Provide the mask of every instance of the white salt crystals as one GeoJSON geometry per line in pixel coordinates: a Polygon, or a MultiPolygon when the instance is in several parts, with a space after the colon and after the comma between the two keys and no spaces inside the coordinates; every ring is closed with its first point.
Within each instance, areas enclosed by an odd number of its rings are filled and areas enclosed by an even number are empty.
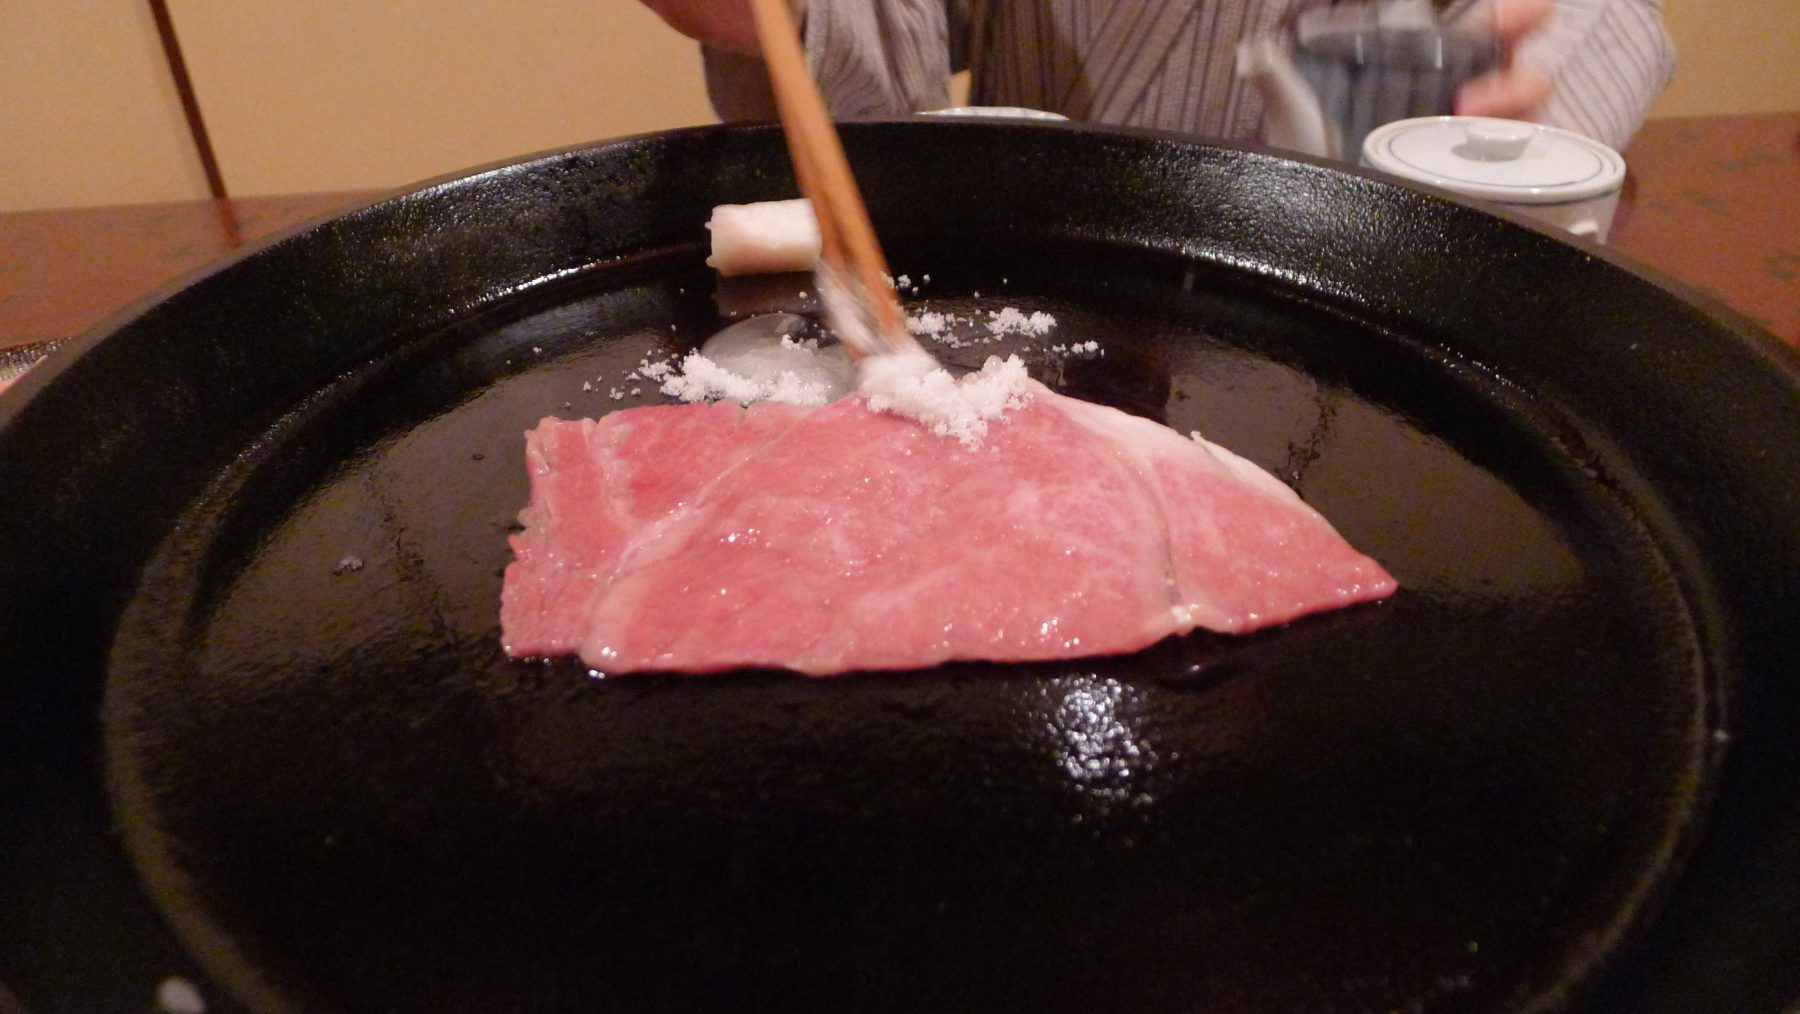
{"type": "Polygon", "coordinates": [[[661,392],[684,402],[712,401],[730,399],[746,405],[761,401],[774,401],[807,406],[822,406],[834,398],[832,386],[824,379],[805,377],[792,370],[778,371],[771,376],[749,377],[725,368],[696,351],[682,359],[679,371],[672,374],[661,385],[661,392]]]}
{"type": "Polygon", "coordinates": [[[991,344],[1009,335],[1042,337],[1057,327],[1056,317],[1038,310],[1028,314],[1011,306],[987,314],[985,319],[974,316],[959,317],[954,313],[923,309],[906,317],[906,327],[911,334],[954,348],[991,344]]]}
{"type": "Polygon", "coordinates": [[[662,363],[660,391],[683,402],[730,400],[746,405],[765,400],[814,407],[836,400],[851,390],[847,377],[859,373],[856,389],[864,395],[868,409],[913,419],[934,434],[958,440],[971,450],[979,447],[991,423],[1030,400],[1029,374],[1018,356],[990,357],[980,371],[956,379],[930,356],[919,353],[872,356],[853,366],[840,345],[819,349],[815,343],[781,336],[776,344],[748,358],[740,354],[727,365],[700,352],[688,353],[675,367],[662,363]]]}
{"type": "Polygon", "coordinates": [[[1054,316],[1044,312],[1034,312],[1028,315],[1013,307],[1006,307],[999,311],[990,313],[986,325],[989,332],[997,335],[1012,333],[1039,336],[1047,334],[1057,324],[1054,316]]]}
{"type": "Polygon", "coordinates": [[[906,320],[907,330],[913,334],[940,337],[953,326],[956,320],[954,316],[934,311],[922,311],[916,315],[909,315],[906,320]]]}
{"type": "Polygon", "coordinates": [[[978,448],[990,425],[1007,411],[1021,407],[1030,399],[1027,369],[1018,356],[989,357],[981,370],[957,380],[927,355],[911,354],[874,357],[863,361],[859,387],[866,395],[868,409],[912,418],[937,435],[954,438],[970,449],[978,448]]]}
{"type": "Polygon", "coordinates": [[[772,314],[740,321],[710,338],[699,351],[683,358],[678,369],[666,364],[654,376],[650,365],[640,366],[638,373],[660,384],[663,393],[687,402],[729,399],[745,404],[768,400],[804,405],[823,405],[847,393],[853,386],[855,370],[842,346],[820,348],[817,340],[793,337],[807,322],[794,314],[772,314]]]}

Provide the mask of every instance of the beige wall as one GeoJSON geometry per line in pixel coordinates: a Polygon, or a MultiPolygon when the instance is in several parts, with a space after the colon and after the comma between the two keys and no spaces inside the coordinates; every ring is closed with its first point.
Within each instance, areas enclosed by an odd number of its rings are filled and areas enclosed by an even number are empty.
{"type": "MultiPolygon", "coordinates": [[[[237,195],[388,187],[542,149],[710,120],[695,48],[631,0],[169,0],[228,187],[237,195]]],[[[206,194],[144,0],[0,0],[0,209],[197,198],[206,194]]],[[[1800,0],[1668,0],[1665,14],[1680,51],[1679,76],[1653,115],[1800,109],[1800,0]]]]}
{"type": "Polygon", "coordinates": [[[170,0],[170,8],[228,187],[233,195],[394,186],[521,154],[613,136],[713,120],[701,80],[698,49],[633,0],[310,0],[278,3],[240,0],[170,0]]]}
{"type": "MultiPolygon", "coordinates": [[[[551,147],[713,120],[700,75],[698,49],[632,0],[171,0],[169,5],[228,190],[234,195],[389,187],[551,147]]],[[[187,199],[208,195],[145,0],[0,0],[0,210],[187,199]]]]}
{"type": "Polygon", "coordinates": [[[189,142],[175,88],[171,83],[147,4],[137,0],[0,0],[0,210],[59,206],[185,199],[208,196],[201,165],[189,142]]]}
{"type": "Polygon", "coordinates": [[[1800,0],[1664,0],[1664,20],[1678,48],[1677,77],[1653,109],[1652,116],[1668,116],[1777,111],[1800,109],[1800,0]]]}

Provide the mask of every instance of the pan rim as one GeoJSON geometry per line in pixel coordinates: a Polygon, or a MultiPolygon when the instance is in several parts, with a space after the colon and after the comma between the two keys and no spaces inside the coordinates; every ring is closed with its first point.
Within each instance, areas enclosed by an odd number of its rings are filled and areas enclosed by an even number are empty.
{"type": "MultiPolygon", "coordinates": [[[[4,435],[10,423],[27,412],[35,394],[55,381],[74,359],[182,291],[237,264],[286,243],[320,225],[365,215],[397,199],[417,196],[555,160],[574,153],[636,143],[664,143],[671,135],[773,132],[773,127],[707,126],[638,136],[598,145],[574,145],[439,178],[368,200],[360,205],[322,215],[250,245],[145,295],[86,331],[66,349],[16,388],[11,399],[0,398],[0,436],[4,435]]],[[[1603,247],[1553,236],[1596,259],[1606,261],[1695,306],[1734,333],[1765,366],[1781,374],[1791,389],[1800,389],[1800,354],[1758,325],[1705,294],[1603,247]]],[[[1187,145],[1197,143],[1330,170],[1421,193],[1478,211],[1549,236],[1551,231],[1519,216],[1420,185],[1349,167],[1290,157],[1249,146],[1221,145],[1162,132],[1102,129],[1084,125],[1035,125],[1028,129],[1145,137],[1187,145]]],[[[900,123],[932,130],[988,130],[991,124],[933,123],[922,125],[909,121],[877,121],[878,128],[900,123]]],[[[863,125],[851,124],[845,132],[853,137],[863,125]]]]}

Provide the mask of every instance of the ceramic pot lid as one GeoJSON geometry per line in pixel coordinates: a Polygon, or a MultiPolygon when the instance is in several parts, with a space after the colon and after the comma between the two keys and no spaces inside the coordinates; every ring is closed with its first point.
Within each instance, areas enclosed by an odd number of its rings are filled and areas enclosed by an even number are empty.
{"type": "Polygon", "coordinates": [[[1396,121],[1375,129],[1364,141],[1364,163],[1381,170],[1476,197],[1517,204],[1552,204],[1583,200],[1618,189],[1625,170],[1624,159],[1610,147],[1585,136],[1559,128],[1518,121],[1477,117],[1437,116],[1396,121]]]}

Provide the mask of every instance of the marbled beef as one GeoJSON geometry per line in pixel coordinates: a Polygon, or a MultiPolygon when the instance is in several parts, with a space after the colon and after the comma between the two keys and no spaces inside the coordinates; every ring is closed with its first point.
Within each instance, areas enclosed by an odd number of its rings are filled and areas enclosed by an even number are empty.
{"type": "Polygon", "coordinates": [[[931,666],[952,659],[1017,661],[1129,652],[1194,628],[1243,632],[1392,593],[1395,581],[1269,473],[1221,448],[1112,409],[1068,398],[1028,380],[1025,403],[994,422],[976,447],[932,433],[911,419],[870,410],[862,393],[816,409],[776,404],[675,405],[629,409],[596,421],[547,419],[526,435],[532,494],[503,584],[503,646],[513,656],[579,654],[588,665],[609,673],[648,670],[706,672],[742,667],[782,667],[810,674],[931,666]]]}

